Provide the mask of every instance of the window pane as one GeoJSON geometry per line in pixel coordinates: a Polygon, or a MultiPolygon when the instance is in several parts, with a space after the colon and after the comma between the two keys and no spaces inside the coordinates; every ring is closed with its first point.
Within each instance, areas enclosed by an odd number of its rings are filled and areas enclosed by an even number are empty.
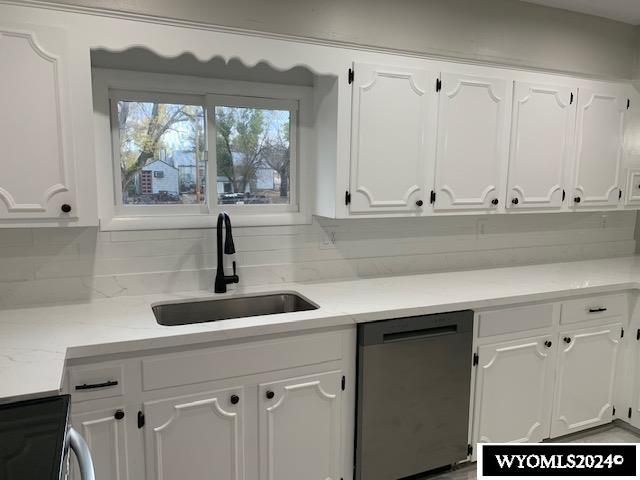
{"type": "Polygon", "coordinates": [[[204,111],[203,106],[129,101],[117,101],[117,124],[119,129],[120,159],[122,186],[122,204],[197,204],[206,202],[206,177],[204,111]]]}
{"type": "Polygon", "coordinates": [[[239,107],[217,106],[215,112],[217,137],[216,142],[217,176],[218,204],[290,204],[290,112],[286,110],[277,110],[239,107]]]}

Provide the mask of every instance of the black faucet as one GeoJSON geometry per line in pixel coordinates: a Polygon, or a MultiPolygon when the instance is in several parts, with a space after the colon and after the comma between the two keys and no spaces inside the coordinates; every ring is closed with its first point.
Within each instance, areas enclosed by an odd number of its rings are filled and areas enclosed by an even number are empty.
{"type": "Polygon", "coordinates": [[[225,212],[221,212],[218,216],[217,223],[217,270],[215,279],[214,290],[215,293],[225,293],[227,290],[227,284],[239,282],[239,278],[236,272],[236,262],[233,260],[233,275],[227,277],[224,273],[222,229],[224,224],[225,231],[224,254],[235,254],[235,248],[232,235],[232,229],[229,215],[225,212]]]}

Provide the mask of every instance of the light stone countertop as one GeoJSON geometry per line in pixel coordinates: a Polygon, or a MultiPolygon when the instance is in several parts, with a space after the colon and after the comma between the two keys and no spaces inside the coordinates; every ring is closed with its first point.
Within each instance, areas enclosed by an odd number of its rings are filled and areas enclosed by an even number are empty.
{"type": "Polygon", "coordinates": [[[319,328],[342,326],[383,319],[451,311],[469,308],[474,309],[602,292],[640,288],[640,255],[608,259],[479,270],[335,281],[287,284],[237,289],[226,294],[234,296],[267,292],[295,291],[319,305],[317,310],[168,327],[158,325],[150,307],[154,303],[166,301],[224,297],[203,291],[99,299],[85,303],[63,304],[0,310],[0,402],[59,393],[66,359],[70,359],[250,337],[319,328]]]}

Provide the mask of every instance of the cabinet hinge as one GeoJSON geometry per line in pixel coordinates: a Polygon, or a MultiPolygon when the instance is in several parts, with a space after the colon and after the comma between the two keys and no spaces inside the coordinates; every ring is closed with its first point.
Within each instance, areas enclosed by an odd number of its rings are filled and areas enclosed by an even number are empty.
{"type": "Polygon", "coordinates": [[[137,418],[137,425],[139,429],[143,428],[145,424],[145,416],[143,412],[142,411],[138,411],[137,418]]]}
{"type": "Polygon", "coordinates": [[[440,92],[442,88],[442,82],[440,78],[439,77],[436,81],[436,92],[440,92]]]}
{"type": "Polygon", "coordinates": [[[571,92],[570,97],[570,104],[572,104],[574,99],[574,95],[573,92],[571,92]]]}
{"type": "Polygon", "coordinates": [[[613,405],[612,411],[612,415],[615,415],[616,411],[615,405],[614,407],[613,405]]]}
{"type": "Polygon", "coordinates": [[[435,203],[436,199],[436,192],[433,190],[431,190],[430,195],[430,203],[433,204],[435,203]]]}
{"type": "Polygon", "coordinates": [[[354,82],[354,69],[350,68],[348,70],[348,83],[351,84],[354,82]]]}
{"type": "Polygon", "coordinates": [[[349,205],[351,202],[351,195],[349,191],[346,191],[345,194],[345,205],[349,205]]]}
{"type": "Polygon", "coordinates": [[[628,99],[627,102],[627,109],[631,108],[630,107],[630,99],[628,99]]]}
{"type": "Polygon", "coordinates": [[[477,366],[479,361],[479,357],[478,353],[474,353],[473,356],[473,363],[472,361],[473,366],[477,366]]]}
{"type": "Polygon", "coordinates": [[[627,415],[630,420],[632,417],[632,409],[630,406],[628,409],[628,415],[627,415]]]}
{"type": "Polygon", "coordinates": [[[473,451],[473,447],[470,443],[469,445],[468,443],[467,450],[469,456],[472,455],[473,451]]]}
{"type": "Polygon", "coordinates": [[[566,197],[566,192],[563,188],[562,193],[562,202],[564,202],[566,197]]]}
{"type": "Polygon", "coordinates": [[[342,376],[341,383],[341,390],[344,391],[346,387],[346,377],[344,376],[342,376]]]}
{"type": "Polygon", "coordinates": [[[620,338],[623,338],[624,336],[624,328],[621,328],[621,331],[620,338]]]}

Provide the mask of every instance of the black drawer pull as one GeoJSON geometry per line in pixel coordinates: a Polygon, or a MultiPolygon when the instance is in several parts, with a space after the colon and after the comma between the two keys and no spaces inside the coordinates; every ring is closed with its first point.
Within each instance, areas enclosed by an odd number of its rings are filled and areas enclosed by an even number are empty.
{"type": "Polygon", "coordinates": [[[75,390],[86,390],[104,388],[118,385],[118,381],[109,381],[105,382],[96,384],[87,384],[77,385],[75,386],[75,390]]]}
{"type": "Polygon", "coordinates": [[[607,308],[605,307],[598,307],[596,308],[589,308],[589,313],[599,313],[607,311],[607,308]]]}

